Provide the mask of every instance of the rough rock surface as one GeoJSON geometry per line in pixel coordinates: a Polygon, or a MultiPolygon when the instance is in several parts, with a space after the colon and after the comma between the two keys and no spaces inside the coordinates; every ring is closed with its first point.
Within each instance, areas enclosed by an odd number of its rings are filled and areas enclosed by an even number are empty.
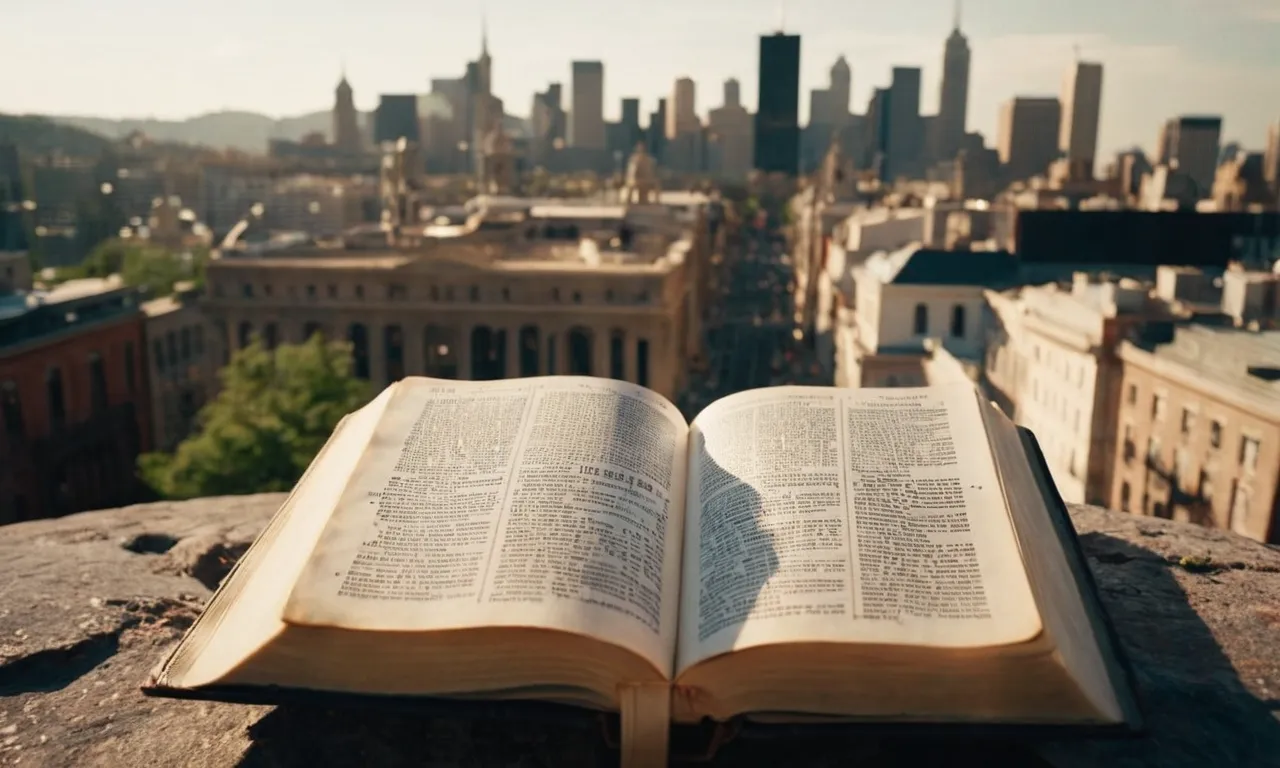
{"type": "MultiPolygon", "coordinates": [[[[616,763],[596,724],[505,722],[494,719],[204,703],[143,698],[137,687],[197,615],[215,585],[281,502],[281,494],[138,506],[0,528],[0,765],[109,766],[446,765],[550,766],[616,763]]],[[[955,740],[836,738],[820,742],[733,741],[718,754],[717,764],[1165,766],[1280,766],[1280,552],[1228,533],[1082,508],[1072,513],[1106,605],[1133,665],[1148,723],[1148,735],[1132,740],[1026,745],[955,740]]]]}

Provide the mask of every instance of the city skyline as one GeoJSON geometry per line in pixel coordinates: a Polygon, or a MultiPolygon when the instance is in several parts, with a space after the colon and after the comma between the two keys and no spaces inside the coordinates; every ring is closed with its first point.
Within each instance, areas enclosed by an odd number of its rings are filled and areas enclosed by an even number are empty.
{"type": "MultiPolygon", "coordinates": [[[[0,112],[177,118],[224,109],[245,109],[279,116],[328,109],[341,70],[345,69],[360,110],[372,110],[380,93],[426,92],[429,78],[457,76],[480,52],[481,8],[467,4],[425,12],[403,0],[368,0],[357,13],[303,13],[299,0],[280,0],[265,10],[244,0],[227,0],[214,18],[147,0],[123,0],[106,10],[82,0],[55,0],[5,13],[12,21],[59,29],[60,40],[83,54],[68,58],[65,47],[19,38],[14,55],[26,63],[23,77],[0,82],[0,112]],[[161,33],[122,50],[113,42],[120,16],[131,23],[144,16],[161,33]],[[179,28],[198,29],[207,43],[196,45],[173,32],[179,28]],[[156,56],[171,63],[157,70],[156,56]],[[94,67],[74,66],[87,57],[94,67]]],[[[1280,65],[1266,50],[1266,39],[1280,33],[1280,11],[1264,0],[1134,0],[1119,12],[1101,0],[1080,0],[1072,10],[1021,7],[1010,0],[969,0],[962,22],[973,55],[967,126],[994,142],[1000,103],[1016,96],[1059,96],[1063,75],[1076,54],[1107,69],[1099,143],[1099,159],[1136,144],[1151,152],[1162,120],[1180,114],[1222,114],[1225,139],[1261,150],[1268,122],[1274,121],[1280,65]]],[[[527,115],[534,93],[557,81],[569,90],[572,60],[598,59],[604,62],[604,114],[616,120],[622,97],[637,96],[646,115],[681,76],[697,83],[696,111],[703,120],[718,103],[724,79],[739,79],[745,107],[755,110],[757,39],[778,27],[778,6],[770,2],[709,0],[696,6],[661,0],[643,8],[625,6],[593,19],[583,0],[552,0],[533,9],[507,0],[490,0],[487,9],[494,92],[512,114],[527,115]],[[536,41],[522,31],[545,28],[536,41]],[[691,23],[672,26],[671,18],[685,18],[691,23]]],[[[802,37],[800,121],[808,122],[808,90],[825,85],[830,65],[843,54],[852,66],[852,110],[863,113],[873,88],[888,86],[892,65],[922,68],[921,109],[936,112],[944,42],[952,27],[952,0],[923,0],[910,17],[871,3],[838,4],[815,0],[788,4],[785,29],[802,37]]]]}

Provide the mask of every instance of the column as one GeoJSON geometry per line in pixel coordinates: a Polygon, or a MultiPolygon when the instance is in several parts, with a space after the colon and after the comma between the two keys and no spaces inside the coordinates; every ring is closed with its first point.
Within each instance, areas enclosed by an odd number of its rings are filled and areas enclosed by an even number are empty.
{"type": "Polygon", "coordinates": [[[592,346],[592,375],[599,377],[609,377],[609,342],[612,330],[612,326],[595,321],[589,326],[593,329],[592,346]]]}
{"type": "Polygon", "coordinates": [[[406,376],[419,376],[424,375],[426,366],[425,349],[424,325],[415,317],[410,316],[407,324],[402,325],[404,352],[404,363],[406,376]]]}
{"type": "Polygon", "coordinates": [[[370,372],[370,378],[375,392],[379,392],[388,386],[387,375],[385,337],[385,325],[381,317],[369,321],[367,325],[370,372]]]}
{"type": "Polygon", "coordinates": [[[458,380],[470,380],[472,375],[472,352],[471,348],[473,325],[470,321],[459,321],[454,327],[456,335],[458,368],[458,380]]]}

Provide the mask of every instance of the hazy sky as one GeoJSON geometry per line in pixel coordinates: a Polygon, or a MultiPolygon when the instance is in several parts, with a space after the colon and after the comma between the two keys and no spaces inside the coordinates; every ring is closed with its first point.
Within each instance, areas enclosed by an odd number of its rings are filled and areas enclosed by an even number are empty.
{"type": "MultiPolygon", "coordinates": [[[[854,111],[864,112],[872,87],[887,84],[892,64],[924,66],[924,111],[936,108],[942,44],[951,27],[952,0],[635,0],[239,0],[203,2],[160,0],[0,0],[0,27],[17,33],[5,35],[5,73],[0,79],[0,112],[179,118],[222,108],[287,115],[328,108],[343,60],[360,108],[373,108],[379,92],[423,92],[430,77],[458,76],[479,51],[482,4],[488,17],[495,90],[512,114],[528,114],[532,93],[557,80],[568,86],[570,59],[602,59],[606,66],[606,115],[616,116],[620,97],[640,96],[645,114],[681,75],[696,80],[699,113],[720,103],[724,79],[737,77],[749,108],[755,103],[758,34],[777,29],[784,4],[786,30],[802,35],[802,117],[808,114],[808,89],[825,85],[830,64],[843,53],[853,67],[854,111]]],[[[1084,58],[1105,63],[1101,148],[1105,153],[1136,143],[1151,147],[1161,118],[1182,113],[1215,113],[1225,116],[1224,138],[1260,148],[1267,123],[1280,117],[1280,0],[966,0],[963,27],[974,49],[968,123],[993,141],[998,104],[1012,95],[1056,95],[1076,45],[1084,58]]]]}

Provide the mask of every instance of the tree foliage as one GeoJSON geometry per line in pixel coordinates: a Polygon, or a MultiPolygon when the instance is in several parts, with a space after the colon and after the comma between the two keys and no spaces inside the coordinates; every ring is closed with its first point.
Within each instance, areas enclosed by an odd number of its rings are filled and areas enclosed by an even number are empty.
{"type": "Polygon", "coordinates": [[[265,349],[258,340],[236,354],[220,374],[223,386],[218,396],[200,412],[198,432],[180,444],[173,454],[151,453],[139,458],[141,474],[156,492],[169,499],[288,490],[295,484],[341,419],[345,415],[365,404],[371,395],[367,384],[353,376],[350,345],[340,342],[325,342],[318,334],[301,345],[282,345],[273,352],[265,349]]]}
{"type": "Polygon", "coordinates": [[[153,298],[170,295],[178,281],[192,281],[197,287],[203,284],[208,251],[202,248],[185,251],[175,251],[155,244],[138,241],[112,239],[103,242],[93,249],[79,266],[58,269],[53,282],[82,277],[103,277],[119,273],[127,285],[145,288],[148,296],[153,298]]]}

